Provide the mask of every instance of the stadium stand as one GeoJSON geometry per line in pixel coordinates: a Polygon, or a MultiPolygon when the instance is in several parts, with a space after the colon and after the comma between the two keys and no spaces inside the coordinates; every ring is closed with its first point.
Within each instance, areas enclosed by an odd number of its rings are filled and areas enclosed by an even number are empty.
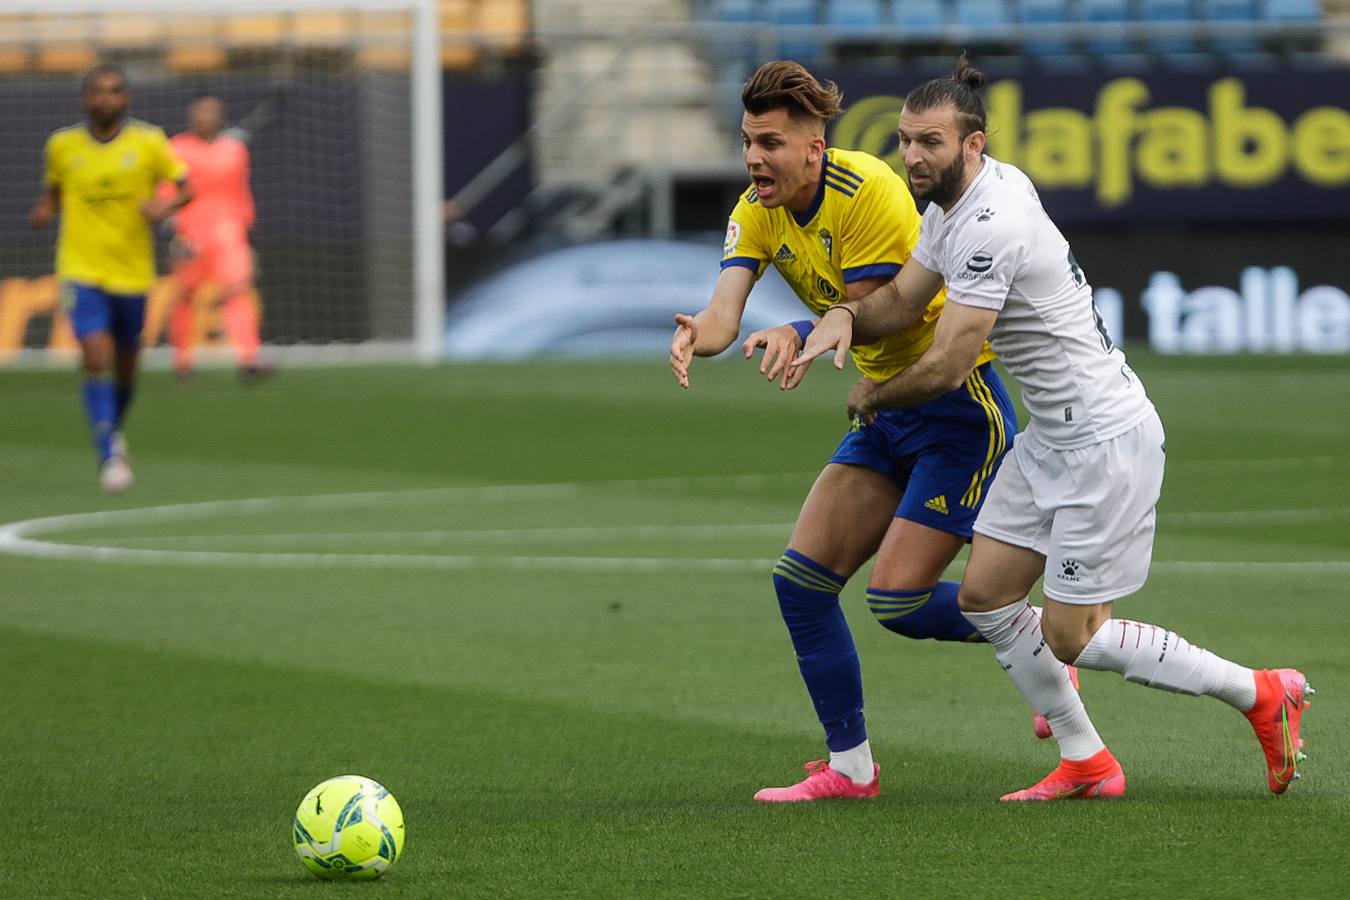
{"type": "MultiPolygon", "coordinates": [[[[43,13],[11,14],[0,19],[0,72],[17,73],[27,71],[55,73],[78,72],[91,66],[107,53],[162,52],[165,65],[171,71],[206,71],[230,64],[231,54],[285,45],[323,50],[351,45],[351,36],[381,29],[368,29],[373,17],[407,15],[403,13],[355,12],[337,9],[271,13],[259,11],[207,13],[194,11],[189,3],[176,11],[113,11],[75,15],[43,13]]],[[[532,30],[530,0],[439,0],[443,42],[442,63],[446,69],[470,69],[480,64],[486,53],[495,57],[519,55],[528,49],[532,30]]],[[[373,45],[360,48],[359,61],[376,68],[407,68],[407,49],[373,45]]]]}
{"type": "MultiPolygon", "coordinates": [[[[811,26],[821,24],[815,0],[766,0],[765,12],[767,21],[775,26],[811,26]]],[[[813,60],[818,57],[821,48],[818,41],[807,38],[799,38],[794,36],[780,41],[778,45],[778,55],[799,60],[813,60]]]]}
{"type": "MultiPolygon", "coordinates": [[[[1130,0],[1081,0],[1079,5],[1082,22],[1100,25],[1114,24],[1122,26],[1131,19],[1130,0]]],[[[1132,47],[1122,28],[1119,36],[1101,36],[1090,38],[1084,44],[1088,53],[1101,56],[1115,56],[1129,53],[1132,47]]]]}
{"type": "MultiPolygon", "coordinates": [[[[803,40],[798,30],[778,44],[778,53],[808,60],[841,56],[835,45],[857,46],[859,39],[929,52],[933,41],[941,40],[948,51],[963,45],[987,57],[1011,52],[1035,59],[1087,54],[1107,65],[1138,64],[1137,52],[1180,59],[1206,53],[1258,55],[1264,49],[1295,52],[1317,49],[1318,40],[1269,28],[1274,23],[1296,26],[1319,22],[1326,17],[1321,0],[697,0],[694,12],[707,20],[739,25],[801,26],[819,23],[827,29],[817,41],[803,40]],[[1020,43],[1008,43],[1008,33],[1020,34],[1020,43]],[[1039,35],[1035,25],[1058,26],[1039,35]]],[[[743,41],[730,48],[731,55],[762,51],[763,43],[743,41]]]]}
{"type": "MultiPolygon", "coordinates": [[[[1070,6],[1062,0],[1016,0],[1017,20],[1024,25],[1038,25],[1042,24],[1063,25],[1070,21],[1070,6]]],[[[1023,43],[1022,48],[1025,53],[1037,57],[1067,55],[1070,51],[1070,42],[1063,37],[1035,37],[1023,43]]]]}

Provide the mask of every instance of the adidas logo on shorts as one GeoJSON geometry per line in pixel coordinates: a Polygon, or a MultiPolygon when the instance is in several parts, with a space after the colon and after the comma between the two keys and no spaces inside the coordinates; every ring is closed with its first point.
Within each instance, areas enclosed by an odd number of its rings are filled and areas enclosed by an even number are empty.
{"type": "Polygon", "coordinates": [[[944,495],[939,495],[930,499],[924,503],[925,507],[945,515],[949,514],[948,506],[944,495]]]}

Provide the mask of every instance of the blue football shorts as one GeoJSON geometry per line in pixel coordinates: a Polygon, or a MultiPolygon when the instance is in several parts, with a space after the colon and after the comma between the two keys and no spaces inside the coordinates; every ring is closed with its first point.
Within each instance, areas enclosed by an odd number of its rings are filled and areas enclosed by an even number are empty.
{"type": "Polygon", "coordinates": [[[145,317],[146,295],[127,295],[115,294],[98,287],[68,281],[64,286],[66,294],[64,301],[76,337],[81,340],[99,332],[109,332],[117,346],[133,348],[140,346],[145,317]]]}
{"type": "Polygon", "coordinates": [[[895,516],[969,539],[980,505],[1007,450],[1011,447],[1017,430],[1014,406],[991,362],[978,366],[960,388],[917,407],[880,412],[870,424],[856,418],[829,462],[862,466],[876,471],[894,480],[904,491],[895,516]]]}

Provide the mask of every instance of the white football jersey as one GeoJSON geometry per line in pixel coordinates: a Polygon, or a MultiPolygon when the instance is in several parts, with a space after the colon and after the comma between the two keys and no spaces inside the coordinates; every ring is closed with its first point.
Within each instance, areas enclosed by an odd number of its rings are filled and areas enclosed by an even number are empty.
{"type": "Polygon", "coordinates": [[[1041,441],[1056,449],[1075,449],[1108,440],[1138,425],[1153,409],[1142,385],[1105,330],[1086,279],[1062,234],[1044,211],[1031,180],[1019,169],[986,156],[981,171],[948,213],[932,203],[924,214],[920,239],[912,255],[919,264],[944,276],[949,302],[1000,311],[988,341],[1022,388],[1022,398],[1041,441]]]}

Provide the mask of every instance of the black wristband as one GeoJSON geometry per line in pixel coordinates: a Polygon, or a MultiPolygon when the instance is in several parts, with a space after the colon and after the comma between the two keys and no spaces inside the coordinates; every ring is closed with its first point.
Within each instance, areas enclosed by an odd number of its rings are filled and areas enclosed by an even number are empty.
{"type": "Polygon", "coordinates": [[[822,315],[834,310],[840,310],[848,313],[853,321],[856,321],[856,315],[853,310],[845,306],[836,304],[829,307],[822,315]]]}

